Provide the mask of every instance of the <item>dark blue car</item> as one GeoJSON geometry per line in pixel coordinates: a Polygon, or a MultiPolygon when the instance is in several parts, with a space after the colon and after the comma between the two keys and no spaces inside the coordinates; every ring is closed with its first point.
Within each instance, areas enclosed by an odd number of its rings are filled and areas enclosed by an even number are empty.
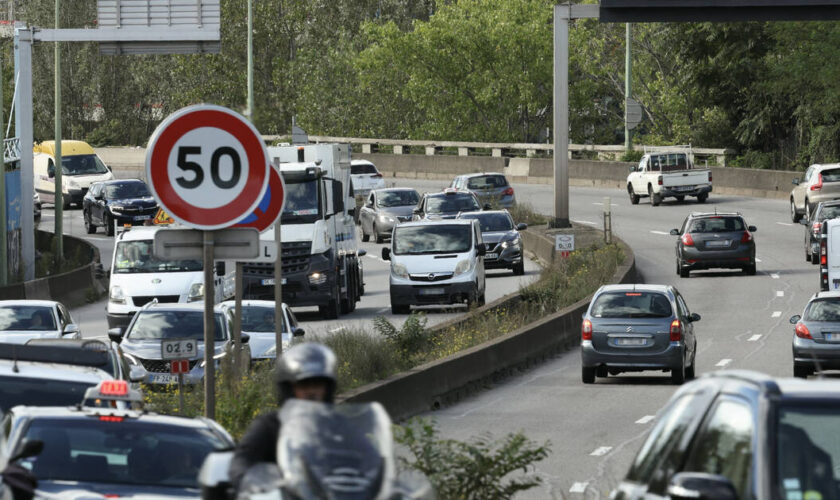
{"type": "Polygon", "coordinates": [[[123,225],[128,224],[142,224],[154,218],[158,209],[157,203],[145,182],[138,179],[122,179],[93,183],[83,199],[82,205],[84,222],[88,234],[94,234],[99,226],[104,227],[106,234],[110,236],[114,234],[115,224],[123,225]]]}

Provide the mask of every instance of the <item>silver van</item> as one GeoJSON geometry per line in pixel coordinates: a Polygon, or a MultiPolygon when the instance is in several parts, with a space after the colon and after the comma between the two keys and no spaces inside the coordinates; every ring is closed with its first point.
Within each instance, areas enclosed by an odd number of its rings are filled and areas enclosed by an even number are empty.
{"type": "Polygon", "coordinates": [[[382,249],[382,259],[391,261],[390,276],[390,297],[393,314],[408,314],[412,305],[456,304],[461,303],[483,305],[485,301],[485,274],[483,258],[486,252],[478,221],[469,219],[402,223],[394,228],[390,246],[382,249]]]}

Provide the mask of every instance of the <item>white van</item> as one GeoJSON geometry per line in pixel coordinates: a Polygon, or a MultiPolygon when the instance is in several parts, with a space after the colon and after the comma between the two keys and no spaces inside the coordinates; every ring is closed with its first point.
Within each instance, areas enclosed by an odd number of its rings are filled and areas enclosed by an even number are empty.
{"type": "Polygon", "coordinates": [[[449,304],[461,303],[483,305],[485,301],[485,273],[483,259],[486,252],[478,221],[474,219],[457,219],[451,220],[406,222],[395,226],[390,247],[382,248],[382,259],[391,260],[390,283],[390,297],[393,314],[408,314],[412,305],[449,304]]]}
{"type": "MultiPolygon", "coordinates": [[[[111,266],[108,300],[106,311],[109,328],[126,327],[135,313],[143,306],[155,299],[160,303],[192,302],[203,299],[203,265],[201,260],[185,260],[163,261],[153,256],[154,236],[157,231],[166,231],[167,227],[157,226],[142,226],[124,230],[117,234],[111,266]]],[[[216,273],[216,302],[220,301],[223,294],[222,283],[223,269],[216,273]]]]}
{"type": "MultiPolygon", "coordinates": [[[[63,207],[68,208],[72,203],[81,206],[83,198],[93,182],[110,180],[114,178],[112,172],[95,153],[92,147],[83,141],[63,140],[61,144],[62,152],[62,179],[63,207]]],[[[33,165],[35,190],[40,196],[43,203],[55,203],[55,141],[44,141],[34,146],[33,150],[34,154],[33,165]]]]}
{"type": "Polygon", "coordinates": [[[820,265],[820,287],[822,291],[835,290],[840,290],[840,219],[835,218],[826,220],[822,223],[820,243],[819,263],[820,265]]]}

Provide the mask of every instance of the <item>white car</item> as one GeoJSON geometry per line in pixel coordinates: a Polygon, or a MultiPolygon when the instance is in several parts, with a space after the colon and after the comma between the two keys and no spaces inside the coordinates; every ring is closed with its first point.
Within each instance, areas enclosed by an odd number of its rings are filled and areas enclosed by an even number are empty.
{"type": "Polygon", "coordinates": [[[355,195],[366,195],[375,189],[385,188],[385,182],[383,177],[374,164],[367,160],[351,160],[351,179],[355,195]]]}
{"type": "MultiPolygon", "coordinates": [[[[250,336],[249,344],[251,349],[251,360],[276,358],[275,315],[275,302],[266,300],[242,300],[242,321],[241,332],[250,336]]],[[[304,335],[305,331],[299,327],[296,318],[287,304],[283,303],[282,307],[284,316],[282,324],[282,346],[283,352],[288,348],[293,337],[304,335]]],[[[229,321],[233,324],[235,301],[229,300],[221,304],[229,317],[229,321]]]]}
{"type": "Polygon", "coordinates": [[[7,300],[0,302],[0,342],[7,343],[24,344],[30,339],[53,338],[64,338],[77,339],[81,338],[81,332],[77,324],[73,320],[65,306],[56,301],[38,300],[7,300]]]}

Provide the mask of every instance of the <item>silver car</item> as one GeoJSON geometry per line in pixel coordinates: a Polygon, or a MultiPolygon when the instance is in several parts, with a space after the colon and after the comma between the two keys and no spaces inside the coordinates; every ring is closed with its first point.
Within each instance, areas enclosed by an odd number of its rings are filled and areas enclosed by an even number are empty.
{"type": "Polygon", "coordinates": [[[368,242],[372,235],[377,243],[382,243],[385,238],[390,238],[394,225],[412,220],[413,212],[420,199],[419,193],[414,188],[390,188],[388,189],[376,189],[369,194],[360,210],[359,216],[362,235],[362,241],[368,242]]]}
{"type": "Polygon", "coordinates": [[[840,291],[818,292],[812,296],[801,315],[796,315],[790,318],[790,322],[795,325],[792,344],[794,376],[804,378],[818,371],[840,369],[840,291]]]}
{"type": "MultiPolygon", "coordinates": [[[[267,359],[275,359],[277,355],[275,325],[275,302],[266,300],[242,300],[242,315],[241,332],[249,336],[249,343],[252,360],[267,359]]],[[[303,336],[305,332],[303,328],[299,327],[295,316],[287,304],[283,303],[282,307],[284,316],[282,323],[282,351],[286,350],[289,346],[293,337],[303,336]]],[[[220,303],[232,324],[234,320],[235,308],[235,301],[231,300],[220,303]]]]}
{"type": "Polygon", "coordinates": [[[582,380],[585,384],[593,383],[596,376],[601,377],[632,371],[659,370],[671,373],[672,382],[678,384],[695,376],[696,356],[696,342],[693,323],[700,320],[700,315],[690,312],[683,298],[674,287],[665,285],[626,285],[603,285],[595,294],[583,319],[581,334],[582,380]]]}
{"type": "Polygon", "coordinates": [[[500,208],[511,208],[516,204],[514,190],[507,180],[503,173],[477,173],[458,176],[453,181],[449,187],[462,191],[469,191],[475,194],[481,203],[497,204],[500,208]]]}
{"type": "Polygon", "coordinates": [[[54,339],[61,338],[77,339],[82,337],[79,328],[64,305],[56,301],[40,300],[7,300],[0,302],[0,342],[22,344],[31,339],[48,338],[54,339]]]}
{"type": "Polygon", "coordinates": [[[790,209],[792,221],[797,222],[804,216],[808,216],[819,202],[840,199],[840,163],[832,164],[814,164],[807,169],[802,179],[794,178],[792,182],[795,186],[790,193],[790,209]]]}

